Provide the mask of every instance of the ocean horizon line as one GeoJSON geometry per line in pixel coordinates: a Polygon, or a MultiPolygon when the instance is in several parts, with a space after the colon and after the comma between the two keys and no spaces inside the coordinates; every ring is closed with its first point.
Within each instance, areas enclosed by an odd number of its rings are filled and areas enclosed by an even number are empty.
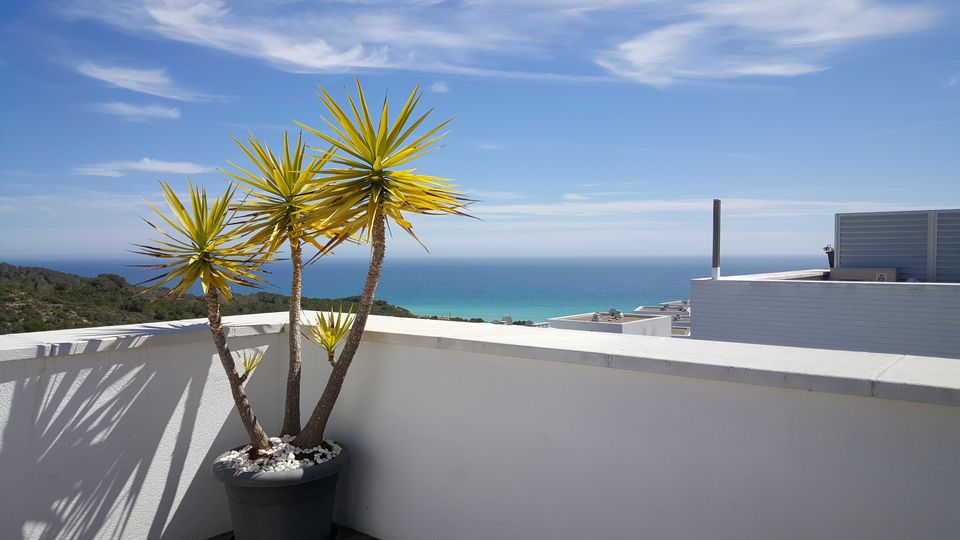
{"type": "MultiPolygon", "coordinates": [[[[476,260],[546,260],[551,259],[574,260],[619,259],[625,260],[648,259],[699,259],[710,260],[711,255],[661,255],[657,254],[647,255],[419,255],[415,256],[407,255],[391,256],[387,254],[387,260],[418,261],[476,260]]],[[[148,263],[152,260],[146,257],[124,256],[99,256],[95,255],[61,256],[52,257],[48,256],[12,256],[0,260],[9,264],[17,264],[37,262],[50,262],[101,261],[109,263],[136,263],[143,260],[148,263]]],[[[776,259],[793,258],[809,258],[823,255],[806,253],[778,254],[742,254],[732,253],[722,255],[722,259],[747,259],[770,258],[776,259]]],[[[366,256],[342,256],[332,255],[317,259],[317,261],[369,261],[366,256]]],[[[282,254],[269,262],[281,262],[290,260],[282,254]]]]}
{"type": "MultiPolygon", "coordinates": [[[[562,256],[558,257],[447,257],[387,258],[376,297],[424,316],[452,316],[495,320],[508,315],[517,320],[541,321],[551,317],[605,310],[613,308],[629,311],[638,306],[689,298],[691,279],[710,276],[710,258],[705,256],[651,256],[579,257],[562,256]]],[[[332,257],[304,268],[303,296],[317,298],[339,298],[358,295],[362,290],[367,268],[367,260],[332,257]]],[[[12,264],[35,266],[91,277],[104,273],[119,274],[132,283],[143,282],[155,273],[132,265],[143,260],[84,258],[52,260],[48,259],[8,260],[12,264]]],[[[826,256],[819,254],[802,256],[726,256],[720,262],[725,275],[760,273],[827,267],[826,256]]],[[[266,269],[269,286],[259,289],[237,288],[238,292],[267,292],[289,294],[289,260],[271,262],[266,269]]]]}

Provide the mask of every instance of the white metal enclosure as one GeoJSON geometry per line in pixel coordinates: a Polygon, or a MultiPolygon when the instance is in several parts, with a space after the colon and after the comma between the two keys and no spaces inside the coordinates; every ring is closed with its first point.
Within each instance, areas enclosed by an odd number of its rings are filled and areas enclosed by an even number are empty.
{"type": "Polygon", "coordinates": [[[938,210],[836,214],[835,238],[836,266],[840,268],[864,268],[897,267],[899,279],[933,282],[960,282],[960,209],[938,210]]]}

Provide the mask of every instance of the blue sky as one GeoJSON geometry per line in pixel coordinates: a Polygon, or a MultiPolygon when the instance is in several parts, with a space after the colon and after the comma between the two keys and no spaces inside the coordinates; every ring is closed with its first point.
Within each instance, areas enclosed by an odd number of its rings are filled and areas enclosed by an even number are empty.
{"type": "MultiPolygon", "coordinates": [[[[226,183],[217,168],[242,159],[228,137],[250,130],[273,145],[294,120],[320,125],[321,104],[314,96],[317,83],[339,96],[359,73],[370,96],[402,97],[419,82],[438,120],[456,115],[443,150],[422,161],[422,172],[452,178],[479,203],[472,208],[481,221],[432,216],[415,220],[415,228],[435,256],[600,255],[707,255],[710,248],[710,198],[724,199],[724,250],[730,254],[812,254],[832,239],[833,212],[960,207],[960,35],[955,2],[860,0],[652,0],[276,1],[208,2],[91,0],[6,2],[0,9],[0,258],[125,257],[130,244],[150,237],[137,215],[150,215],[144,200],[157,200],[159,177],[183,188],[188,177],[218,190],[226,183]]],[[[390,248],[392,255],[419,255],[417,244],[398,235],[390,248]]],[[[363,256],[363,249],[345,249],[343,256],[363,256]]]]}

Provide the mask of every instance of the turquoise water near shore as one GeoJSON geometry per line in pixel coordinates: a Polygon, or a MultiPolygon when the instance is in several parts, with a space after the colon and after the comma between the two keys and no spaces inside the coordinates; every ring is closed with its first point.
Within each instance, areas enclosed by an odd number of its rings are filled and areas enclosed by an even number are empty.
{"type": "MultiPolygon", "coordinates": [[[[550,317],[617,308],[628,312],[637,306],[690,297],[690,279],[710,275],[710,260],[706,257],[512,258],[446,258],[421,257],[408,259],[388,259],[376,297],[423,315],[478,317],[491,320],[507,315],[517,320],[541,321],[550,317]]],[[[312,297],[336,297],[356,295],[361,291],[367,264],[364,259],[331,259],[318,261],[304,270],[304,295],[312,297]]],[[[86,276],[95,276],[101,273],[117,273],[134,282],[143,281],[149,274],[142,269],[127,266],[145,261],[66,260],[7,260],[12,264],[39,266],[86,276]]],[[[721,262],[724,275],[767,272],[824,267],[827,259],[821,256],[727,257],[721,262]]],[[[271,292],[287,293],[290,265],[282,261],[270,265],[268,279],[278,286],[265,289],[271,292]]]]}

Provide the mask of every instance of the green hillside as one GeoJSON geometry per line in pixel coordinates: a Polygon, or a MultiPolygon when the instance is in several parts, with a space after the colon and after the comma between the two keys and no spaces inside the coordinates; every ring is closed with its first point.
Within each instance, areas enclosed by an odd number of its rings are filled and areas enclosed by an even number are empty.
{"type": "MultiPolygon", "coordinates": [[[[127,282],[123,277],[113,274],[104,274],[91,278],[35,267],[22,267],[0,262],[0,334],[184,319],[206,317],[204,301],[196,295],[187,295],[177,300],[162,298],[167,290],[149,291],[127,282]]],[[[287,311],[288,297],[279,294],[260,292],[254,294],[236,295],[231,303],[224,306],[225,315],[287,311]]],[[[306,310],[327,310],[342,303],[345,307],[358,301],[358,296],[339,299],[304,298],[301,306],[306,310]]],[[[377,299],[372,314],[404,317],[417,317],[413,312],[377,299]]]]}

